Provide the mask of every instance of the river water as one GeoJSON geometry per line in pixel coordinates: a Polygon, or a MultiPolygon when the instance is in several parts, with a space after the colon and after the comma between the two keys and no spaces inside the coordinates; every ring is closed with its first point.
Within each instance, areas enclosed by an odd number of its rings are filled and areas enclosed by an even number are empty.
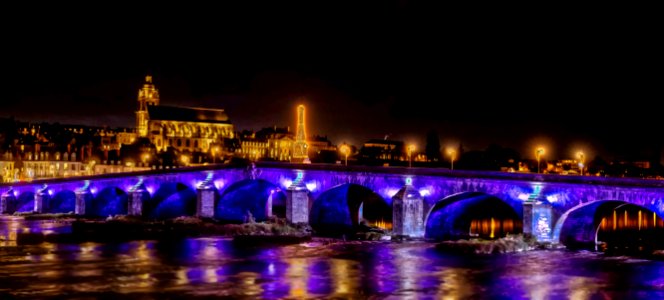
{"type": "Polygon", "coordinates": [[[93,243],[17,245],[16,236],[21,233],[36,232],[55,233],[68,231],[68,225],[46,221],[26,221],[15,219],[0,219],[0,299],[16,297],[87,299],[101,298],[118,299],[157,299],[211,297],[257,299],[299,299],[304,298],[369,299],[465,299],[472,298],[527,299],[664,299],[664,262],[620,257],[606,257],[601,254],[583,251],[546,250],[504,255],[460,256],[437,252],[430,243],[418,242],[399,243],[377,242],[324,244],[315,242],[296,245],[251,247],[235,245],[229,238],[196,238],[173,241],[137,241],[117,243],[93,243]]]}

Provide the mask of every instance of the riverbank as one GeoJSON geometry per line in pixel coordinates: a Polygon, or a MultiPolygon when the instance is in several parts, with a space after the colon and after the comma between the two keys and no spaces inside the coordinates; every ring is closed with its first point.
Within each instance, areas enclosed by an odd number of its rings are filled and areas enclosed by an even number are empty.
{"type": "Polygon", "coordinates": [[[60,243],[65,242],[118,242],[136,240],[168,240],[192,237],[214,236],[237,237],[241,242],[256,241],[286,244],[307,241],[311,239],[311,228],[307,225],[295,225],[287,224],[286,220],[276,218],[266,222],[250,222],[242,224],[224,224],[212,219],[203,219],[195,217],[182,217],[166,220],[146,220],[139,217],[129,216],[118,216],[105,219],[89,219],[66,214],[24,214],[2,217],[13,222],[37,222],[41,224],[65,226],[69,229],[57,233],[50,230],[30,230],[25,227],[11,236],[17,244],[22,245],[38,244],[44,242],[60,243]]]}
{"type": "Polygon", "coordinates": [[[479,239],[448,241],[441,242],[436,245],[436,249],[441,251],[464,254],[486,254],[511,253],[542,249],[547,249],[564,248],[564,246],[560,246],[549,243],[544,243],[538,242],[535,238],[519,234],[517,235],[509,235],[505,237],[493,240],[479,239]]]}

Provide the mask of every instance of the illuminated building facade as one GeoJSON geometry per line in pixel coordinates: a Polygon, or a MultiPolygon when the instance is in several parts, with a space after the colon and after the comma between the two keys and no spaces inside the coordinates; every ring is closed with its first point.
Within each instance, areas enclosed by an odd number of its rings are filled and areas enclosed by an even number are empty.
{"type": "Polygon", "coordinates": [[[148,106],[148,115],[149,119],[148,124],[149,130],[148,135],[150,140],[155,146],[158,151],[165,151],[169,146],[179,151],[192,152],[202,152],[206,153],[223,144],[224,139],[230,139],[234,137],[233,126],[223,109],[194,108],[186,107],[162,106],[148,106]]]}
{"type": "Polygon", "coordinates": [[[253,160],[290,161],[293,147],[294,139],[289,127],[278,127],[274,126],[261,129],[257,132],[253,133],[246,132],[238,137],[241,139],[240,146],[236,151],[237,156],[253,160]]]}
{"type": "MultiPolygon", "coordinates": [[[[234,138],[233,127],[224,110],[220,109],[184,107],[167,106],[159,105],[159,93],[152,81],[152,76],[146,76],[146,81],[138,93],[138,109],[136,113],[137,119],[137,132],[138,138],[146,137],[155,146],[157,151],[164,151],[171,147],[181,152],[199,153],[211,153],[215,155],[224,154],[224,140],[234,138]]],[[[116,140],[120,144],[130,144],[137,138],[129,133],[117,134],[116,140]]]]}
{"type": "Polygon", "coordinates": [[[23,155],[15,156],[10,153],[5,153],[0,164],[2,182],[30,181],[35,179],[48,178],[57,178],[75,176],[82,176],[94,174],[90,166],[82,161],[77,156],[75,151],[70,154],[66,152],[62,153],[58,152],[52,153],[40,151],[35,153],[28,152],[23,155]]]}
{"type": "Polygon", "coordinates": [[[360,152],[361,158],[367,162],[393,162],[402,161],[405,159],[404,154],[406,153],[404,143],[401,141],[397,141],[378,139],[373,139],[365,142],[360,152]]]}

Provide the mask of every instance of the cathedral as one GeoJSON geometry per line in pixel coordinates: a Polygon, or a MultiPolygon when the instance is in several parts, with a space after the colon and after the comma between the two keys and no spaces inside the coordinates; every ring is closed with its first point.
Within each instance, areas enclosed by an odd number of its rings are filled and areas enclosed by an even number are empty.
{"type": "Polygon", "coordinates": [[[136,113],[136,125],[138,137],[149,139],[151,143],[155,145],[157,151],[164,151],[170,147],[182,152],[195,152],[210,153],[214,156],[219,154],[224,149],[223,144],[224,139],[232,139],[234,135],[233,125],[223,109],[197,108],[159,105],[159,93],[152,81],[152,76],[146,76],[145,82],[138,94],[138,109],[136,113]]]}

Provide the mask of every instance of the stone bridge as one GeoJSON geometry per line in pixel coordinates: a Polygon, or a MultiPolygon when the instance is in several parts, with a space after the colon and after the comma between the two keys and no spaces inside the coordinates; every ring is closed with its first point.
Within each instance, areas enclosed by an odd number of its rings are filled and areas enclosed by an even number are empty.
{"type": "Polygon", "coordinates": [[[104,217],[122,214],[141,215],[147,218],[171,218],[186,215],[209,217],[228,222],[244,222],[249,212],[259,222],[273,215],[284,216],[293,222],[308,222],[319,232],[341,233],[354,230],[364,222],[393,229],[393,233],[436,240],[460,238],[484,232],[492,237],[507,232],[533,233],[538,239],[566,243],[594,243],[604,213],[625,204],[636,206],[646,222],[660,222],[664,212],[664,181],[635,179],[569,176],[393,167],[363,167],[331,165],[268,163],[257,163],[256,167],[220,165],[37,181],[0,185],[0,213],[28,212],[33,211],[41,213],[74,212],[81,215],[104,217]]]}

